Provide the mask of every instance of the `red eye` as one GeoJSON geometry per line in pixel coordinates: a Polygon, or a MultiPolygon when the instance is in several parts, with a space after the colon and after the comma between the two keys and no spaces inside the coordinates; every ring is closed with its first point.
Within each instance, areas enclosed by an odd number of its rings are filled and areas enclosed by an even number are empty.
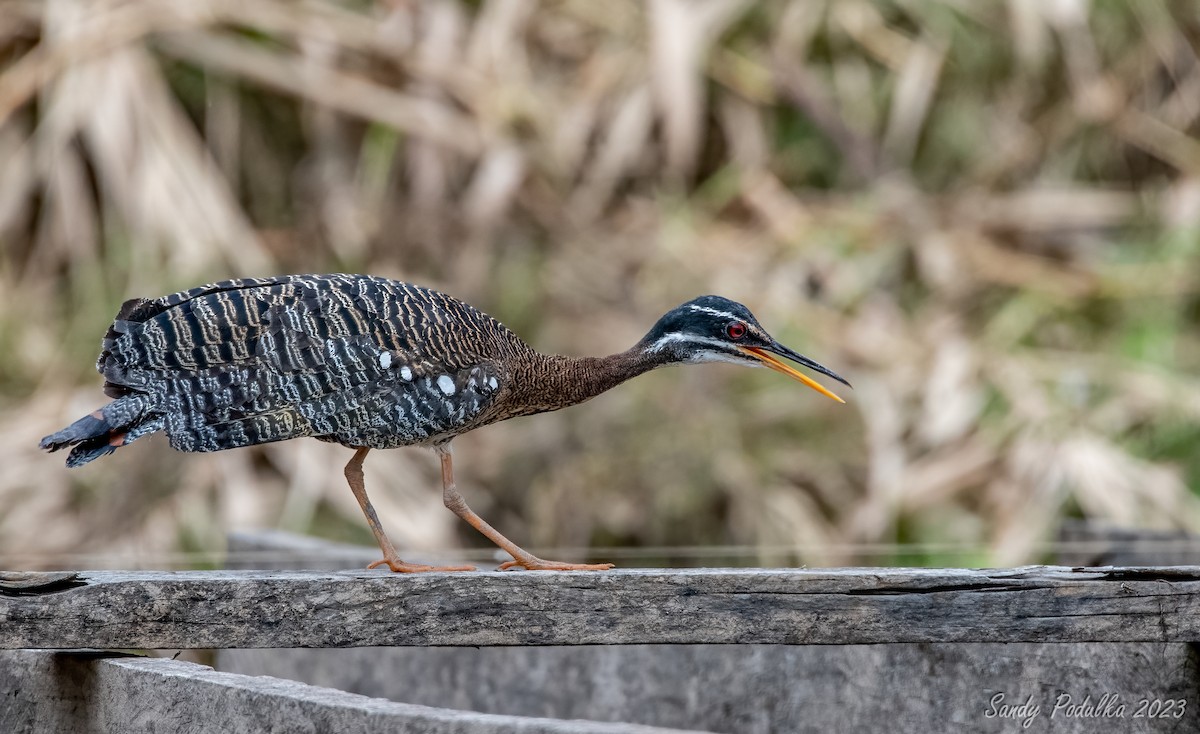
{"type": "Polygon", "coordinates": [[[732,339],[737,340],[742,338],[746,334],[747,328],[744,323],[735,321],[728,324],[726,328],[727,335],[732,339]]]}

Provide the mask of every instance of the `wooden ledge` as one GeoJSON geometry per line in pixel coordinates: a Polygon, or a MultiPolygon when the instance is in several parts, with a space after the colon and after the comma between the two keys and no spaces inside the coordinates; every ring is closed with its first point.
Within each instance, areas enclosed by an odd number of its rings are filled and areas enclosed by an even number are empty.
{"type": "Polygon", "coordinates": [[[453,732],[457,734],[687,734],[684,730],[594,721],[565,721],[546,718],[487,714],[382,700],[278,678],[230,674],[192,663],[161,658],[114,657],[100,652],[0,651],[0,689],[6,693],[0,712],[0,731],[127,732],[221,732],[225,734],[255,734],[265,731],[336,732],[340,734],[412,734],[416,732],[453,732]]]}
{"type": "Polygon", "coordinates": [[[665,643],[846,644],[921,642],[1200,642],[1200,567],[1134,568],[1025,567],[999,570],[919,569],[778,569],[617,570],[608,572],[483,572],[401,575],[378,571],[332,572],[285,571],[89,572],[41,586],[25,577],[15,591],[0,584],[0,648],[197,648],[552,645],[665,643]]]}

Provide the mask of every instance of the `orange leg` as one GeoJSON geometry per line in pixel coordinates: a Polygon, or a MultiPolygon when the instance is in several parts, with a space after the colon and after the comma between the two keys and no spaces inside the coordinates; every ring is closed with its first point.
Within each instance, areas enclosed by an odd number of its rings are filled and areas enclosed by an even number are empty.
{"type": "Polygon", "coordinates": [[[444,505],[502,549],[511,555],[514,559],[500,565],[498,570],[507,570],[520,567],[529,570],[555,570],[559,571],[582,570],[607,570],[613,568],[612,563],[590,564],[576,564],[544,560],[536,557],[521,548],[501,534],[470,509],[456,487],[453,474],[452,455],[448,443],[436,447],[441,461],[444,505]]]}
{"type": "Polygon", "coordinates": [[[436,571],[463,571],[476,570],[471,566],[449,566],[441,567],[407,563],[398,558],[394,547],[384,532],[377,515],[366,494],[362,464],[370,448],[359,448],[346,466],[344,472],[349,485],[364,512],[369,526],[385,557],[369,565],[368,570],[385,564],[394,572],[406,573],[436,571]]]}

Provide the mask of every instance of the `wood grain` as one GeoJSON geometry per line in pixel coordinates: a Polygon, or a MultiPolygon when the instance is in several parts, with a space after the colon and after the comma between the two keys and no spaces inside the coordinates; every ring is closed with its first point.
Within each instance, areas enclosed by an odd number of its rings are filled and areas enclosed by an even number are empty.
{"type": "Polygon", "coordinates": [[[115,657],[102,653],[25,650],[0,652],[0,732],[72,732],[76,734],[185,732],[223,734],[256,734],[260,732],[306,732],[321,734],[683,734],[682,730],[603,722],[562,721],[545,718],[504,716],[392,702],[270,677],[252,677],[214,671],[205,666],[162,658],[115,657]]]}
{"type": "Polygon", "coordinates": [[[0,597],[0,648],[235,648],[445,645],[462,646],[682,643],[839,644],[918,642],[1200,642],[1200,567],[1071,569],[1062,567],[1027,567],[1001,570],[894,569],[766,570],[761,569],[623,570],[607,572],[485,572],[403,575],[382,572],[86,572],[79,586],[50,592],[0,597]]]}
{"type": "Polygon", "coordinates": [[[741,734],[825,734],[831,732],[885,732],[889,734],[925,734],[956,731],[983,734],[1190,734],[1200,731],[1200,678],[1194,646],[1184,643],[904,643],[875,645],[640,645],[552,647],[273,649],[217,651],[217,668],[242,675],[284,677],[315,685],[413,704],[507,715],[626,722],[741,734]],[[1065,716],[1063,707],[1054,715],[1055,704],[1080,703],[1090,694],[1093,704],[1105,696],[1126,706],[1124,717],[1065,716]],[[1135,718],[1142,699],[1179,702],[1159,718],[1135,718]],[[999,705],[1018,706],[1030,700],[1040,709],[1027,728],[1032,710],[1015,720],[997,715],[999,705]]]}

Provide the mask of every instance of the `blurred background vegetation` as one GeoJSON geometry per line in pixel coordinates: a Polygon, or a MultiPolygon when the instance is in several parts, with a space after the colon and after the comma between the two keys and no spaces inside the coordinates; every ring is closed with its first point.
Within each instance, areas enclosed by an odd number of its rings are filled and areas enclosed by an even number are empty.
{"type": "MultiPolygon", "coordinates": [[[[577,409],[492,426],[456,442],[460,483],[473,507],[525,547],[636,564],[1015,564],[1042,559],[1062,519],[1081,516],[1138,526],[1200,528],[1200,381],[1200,135],[1200,5],[1190,1],[744,0],[357,0],[5,0],[0,12],[0,548],[6,566],[194,563],[217,557],[230,528],[275,527],[369,544],[370,535],[340,472],[350,452],[309,439],[210,455],[176,455],[159,436],[75,472],[37,450],[37,440],[103,402],[93,365],[102,332],[122,301],[231,277],[317,271],[364,271],[439,287],[494,314],[543,351],[596,355],[626,349],[669,307],[710,291],[745,302],[780,340],[847,376],[856,386],[842,407],[768,371],[721,366],[656,371],[577,409]]],[[[405,549],[455,549],[489,559],[486,542],[441,506],[436,460],[428,451],[373,453],[366,478],[387,527],[405,549]]]]}

